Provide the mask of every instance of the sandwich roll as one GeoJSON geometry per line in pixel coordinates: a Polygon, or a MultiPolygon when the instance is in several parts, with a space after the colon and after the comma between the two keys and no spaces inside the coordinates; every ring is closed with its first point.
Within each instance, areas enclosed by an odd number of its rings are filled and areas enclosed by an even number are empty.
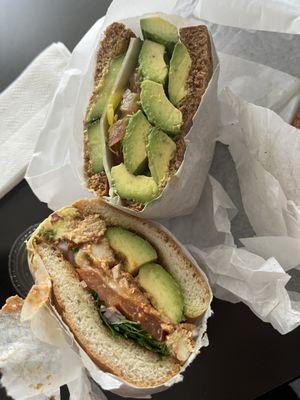
{"type": "MultiPolygon", "coordinates": [[[[140,388],[153,388],[164,384],[181,372],[198,351],[197,343],[201,319],[209,310],[212,296],[206,277],[195,263],[169,233],[155,224],[123,212],[98,199],[91,199],[78,201],[51,214],[35,231],[27,244],[30,269],[35,278],[39,275],[36,287],[29,295],[30,304],[34,304],[34,293],[39,292],[39,299],[45,300],[38,290],[51,280],[49,302],[74,336],[77,343],[101,370],[111,373],[127,384],[140,388]],[[42,269],[43,280],[39,274],[42,269]]],[[[30,314],[27,303],[26,313],[30,314]]]]}
{"type": "Polygon", "coordinates": [[[143,38],[138,38],[131,29],[127,28],[123,23],[115,22],[106,29],[97,53],[93,92],[90,98],[84,122],[84,171],[87,187],[98,196],[117,198],[122,206],[138,212],[142,211],[147,205],[162,196],[167,183],[178,171],[183,161],[186,149],[185,137],[192,127],[194,118],[213,73],[211,40],[206,26],[201,25],[178,28],[170,22],[160,16],[146,16],[139,19],[143,38]]]}

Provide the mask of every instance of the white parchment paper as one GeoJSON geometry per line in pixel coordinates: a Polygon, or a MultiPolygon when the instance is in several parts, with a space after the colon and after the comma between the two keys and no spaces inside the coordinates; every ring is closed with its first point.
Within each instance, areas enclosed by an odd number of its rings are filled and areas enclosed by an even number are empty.
{"type": "Polygon", "coordinates": [[[184,11],[186,16],[193,16],[197,18],[201,18],[218,24],[248,29],[282,32],[296,34],[300,33],[300,23],[299,19],[300,11],[300,6],[298,0],[253,0],[250,2],[247,0],[232,0],[224,2],[223,0],[186,0],[182,1],[178,1],[178,8],[184,11]]]}
{"type": "MultiPolygon", "coordinates": [[[[1,311],[0,316],[0,327],[1,331],[0,340],[0,366],[2,374],[1,382],[6,388],[8,395],[15,399],[46,399],[51,396],[58,400],[60,397],[59,390],[60,386],[77,380],[82,370],[82,364],[77,356],[67,345],[62,332],[58,338],[55,334],[49,335],[46,325],[43,325],[46,319],[48,325],[53,325],[53,321],[46,309],[40,310],[36,317],[39,321],[39,338],[34,334],[31,328],[32,321],[20,322],[20,309],[11,312],[1,311]]],[[[54,326],[52,332],[56,331],[54,326]]]]}

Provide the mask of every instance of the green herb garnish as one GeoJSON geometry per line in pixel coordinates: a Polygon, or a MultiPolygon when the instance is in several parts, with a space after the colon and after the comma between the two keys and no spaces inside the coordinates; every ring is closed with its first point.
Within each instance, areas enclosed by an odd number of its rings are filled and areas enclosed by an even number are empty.
{"type": "Polygon", "coordinates": [[[91,290],[91,293],[99,310],[99,314],[104,324],[113,336],[122,336],[127,339],[134,340],[142,346],[151,351],[167,357],[170,353],[168,348],[166,344],[155,339],[147,332],[141,329],[141,327],[138,323],[128,320],[124,317],[120,317],[120,318],[113,322],[109,320],[105,315],[105,311],[101,311],[101,306],[106,304],[100,299],[98,295],[95,291],[91,290]]]}
{"type": "Polygon", "coordinates": [[[54,229],[45,229],[45,228],[41,230],[41,235],[44,236],[45,240],[50,241],[54,240],[54,239],[56,235],[56,233],[54,229]]]}

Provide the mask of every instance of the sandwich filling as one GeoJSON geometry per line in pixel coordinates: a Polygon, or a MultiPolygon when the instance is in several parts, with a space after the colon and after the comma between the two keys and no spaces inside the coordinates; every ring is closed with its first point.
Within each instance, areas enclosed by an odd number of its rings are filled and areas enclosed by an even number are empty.
{"type": "Polygon", "coordinates": [[[123,32],[123,37],[127,38],[127,50],[124,52],[124,45],[112,53],[109,63],[103,71],[91,98],[84,123],[85,129],[85,170],[88,180],[88,187],[102,196],[110,194],[119,196],[124,206],[139,210],[158,197],[172,175],[176,173],[183,159],[185,148],[184,136],[192,126],[192,120],[211,76],[211,61],[209,37],[206,27],[202,26],[189,27],[178,30],[176,26],[158,16],[141,18],[140,24],[144,40],[130,36],[130,30],[120,23],[114,23],[107,30],[99,50],[99,55],[108,53],[110,38],[113,31],[123,32]]]}
{"type": "Polygon", "coordinates": [[[46,242],[53,248],[55,252],[73,266],[83,287],[92,297],[101,318],[102,323],[106,326],[108,333],[114,336],[122,336],[129,340],[133,340],[150,351],[158,353],[163,356],[172,356],[182,363],[186,361],[195,348],[195,339],[198,334],[196,325],[187,321],[184,312],[184,298],[180,286],[161,261],[158,252],[150,242],[137,233],[119,226],[108,226],[104,220],[98,214],[84,215],[75,207],[67,207],[54,213],[41,224],[35,240],[46,242]]]}

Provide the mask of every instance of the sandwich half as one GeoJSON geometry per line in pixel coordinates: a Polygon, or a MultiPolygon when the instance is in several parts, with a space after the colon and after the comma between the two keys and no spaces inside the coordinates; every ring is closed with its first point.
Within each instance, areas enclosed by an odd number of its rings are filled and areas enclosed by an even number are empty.
{"type": "Polygon", "coordinates": [[[88,188],[99,196],[118,196],[124,206],[140,212],[147,204],[159,197],[171,176],[176,173],[182,162],[185,151],[185,135],[189,132],[196,112],[212,75],[213,65],[212,59],[210,37],[206,26],[201,25],[179,28],[159,16],[150,16],[139,19],[144,40],[137,38],[133,32],[120,22],[113,23],[106,30],[100,43],[96,59],[96,66],[94,80],[94,90],[90,99],[84,122],[84,171],[88,188]]]}
{"type": "Polygon", "coordinates": [[[50,215],[36,230],[27,244],[30,269],[35,277],[41,269],[49,275],[51,282],[51,301],[52,305],[73,334],[77,342],[101,369],[112,373],[127,383],[139,387],[153,387],[162,385],[180,372],[183,365],[196,350],[196,341],[199,334],[199,320],[210,307],[211,293],[206,277],[184,251],[180,245],[164,230],[150,222],[127,214],[98,199],[81,200],[50,215]]]}

